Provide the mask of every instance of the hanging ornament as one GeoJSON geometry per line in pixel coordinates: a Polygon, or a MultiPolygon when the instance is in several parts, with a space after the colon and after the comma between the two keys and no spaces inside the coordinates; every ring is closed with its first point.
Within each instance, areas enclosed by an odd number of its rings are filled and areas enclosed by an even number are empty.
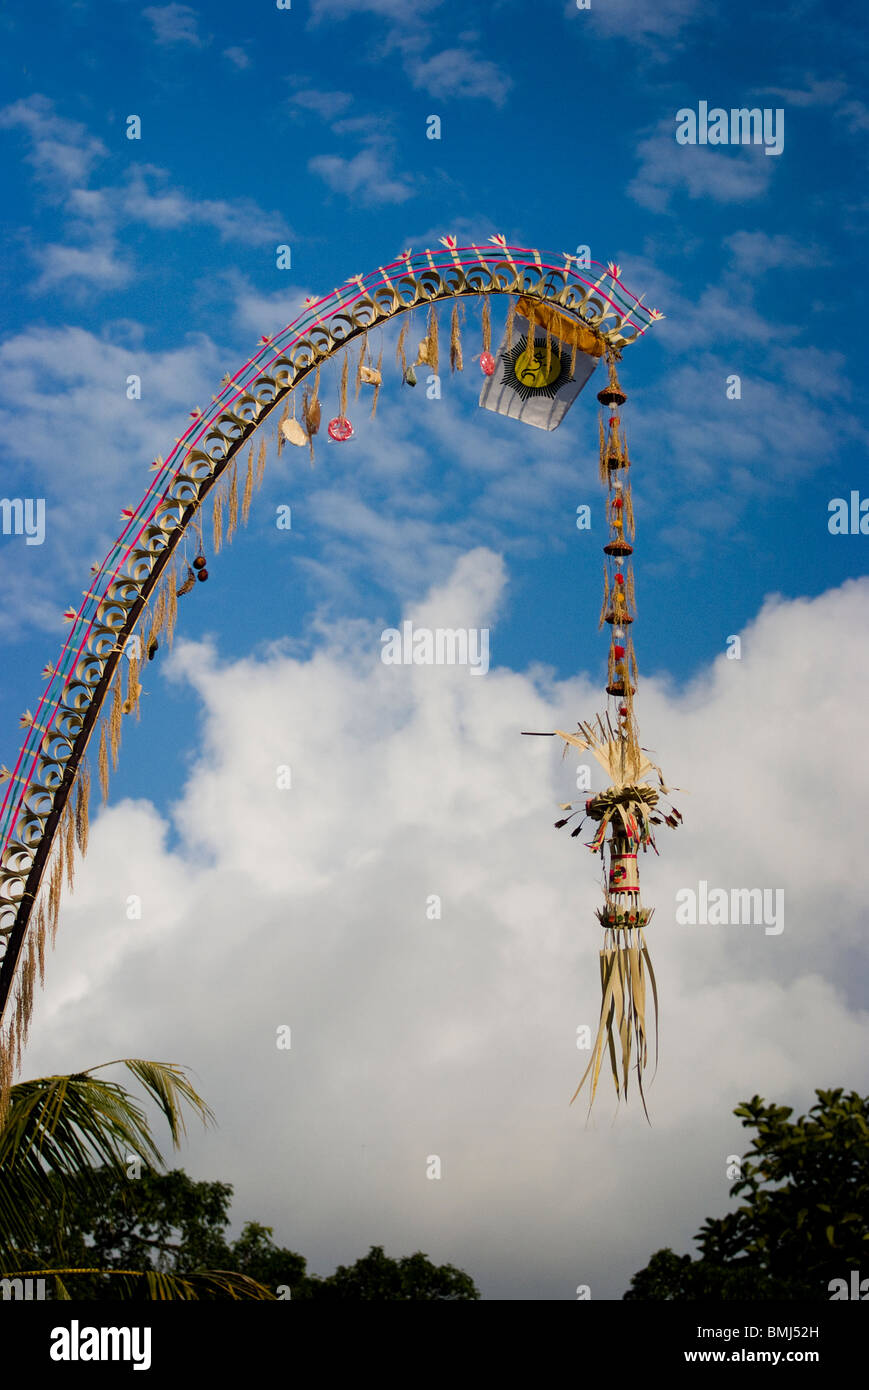
{"type": "MultiPolygon", "coordinates": [[[[592,754],[607,774],[611,785],[584,803],[584,813],[568,804],[561,808],[570,813],[555,823],[558,829],[580,816],[571,836],[579,835],[587,817],[598,824],[587,847],[604,858],[606,865],[604,905],[595,913],[605,933],[600,959],[602,998],[597,1034],[590,1060],[573,1097],[589,1082],[591,1110],[604,1060],[608,1055],[617,1097],[627,1096],[630,1072],[634,1071],[645,1111],[644,1076],[651,1054],[646,1015],[647,994],[651,994],[657,1034],[657,988],[644,933],[653,913],[641,903],[638,849],[654,848],[653,827],[663,822],[675,828],[679,823],[675,809],[651,814],[667,791],[661,772],[640,749],[632,702],[636,665],[632,644],[625,627],[634,621],[633,573],[628,564],[611,575],[609,561],[605,564],[602,619],[614,626],[608,660],[607,693],[617,701],[608,713],[580,726],[578,735],[555,730],[567,745],[592,754]]],[[[609,490],[622,487],[612,469],[630,466],[618,418],[609,433],[600,419],[601,475],[609,490]]],[[[626,521],[634,535],[629,487],[614,497],[607,514],[612,533],[604,549],[608,555],[628,555],[633,550],[621,536],[626,521]]],[[[598,394],[602,405],[622,405],[627,400],[615,372],[615,355],[609,354],[609,384],[598,394]]]]}
{"type": "Polygon", "coordinates": [[[404,380],[404,384],[414,387],[417,385],[417,379],[413,364],[406,369],[403,380],[404,380]]]}
{"type": "Polygon", "coordinates": [[[280,427],[282,437],[292,444],[301,447],[308,443],[308,436],[303,428],[296,418],[294,417],[283,420],[280,427]]]}
{"type": "Polygon", "coordinates": [[[351,424],[349,420],[342,416],[334,417],[328,424],[327,429],[330,438],[337,442],[343,442],[352,437],[354,432],[351,424]]]}
{"type": "Polygon", "coordinates": [[[494,357],[491,352],[485,351],[480,355],[480,367],[483,374],[490,377],[494,374],[496,365],[494,357]]]}

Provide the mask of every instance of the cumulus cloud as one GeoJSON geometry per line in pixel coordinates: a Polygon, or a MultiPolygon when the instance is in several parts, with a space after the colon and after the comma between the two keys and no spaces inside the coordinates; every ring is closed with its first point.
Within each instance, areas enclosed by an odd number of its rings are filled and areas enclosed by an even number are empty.
{"type": "Polygon", "coordinates": [[[235,67],[241,70],[246,70],[252,65],[252,61],[246,50],[240,46],[231,46],[223,51],[223,56],[227,58],[235,67]]]}
{"type": "Polygon", "coordinates": [[[481,58],[462,48],[451,48],[439,52],[424,60],[411,60],[408,70],[414,86],[427,92],[434,97],[446,99],[481,98],[489,100],[499,107],[503,106],[512,85],[511,79],[490,60],[481,58]]]}
{"type": "Polygon", "coordinates": [[[42,181],[52,186],[59,197],[71,186],[86,181],[96,163],[107,155],[107,150],[102,141],[89,135],[82,123],[61,117],[55,111],[53,101],[41,94],[35,94],[27,98],[21,99],[0,110],[0,129],[23,129],[30,138],[31,147],[27,157],[42,181]]]}
{"type": "Polygon", "coordinates": [[[382,148],[372,144],[365,147],[351,157],[332,155],[318,155],[309,160],[308,167],[334,191],[349,197],[356,197],[363,205],[374,206],[404,202],[412,196],[413,188],[408,176],[395,176],[392,160],[382,148]]]}
{"type": "Polygon", "coordinates": [[[638,143],[638,169],[627,189],[627,194],[642,206],[657,212],[667,211],[674,194],[683,193],[692,199],[708,199],[720,203],[741,203],[764,196],[769,185],[776,160],[766,157],[762,146],[722,146],[680,145],[675,140],[676,125],[674,109],[672,118],[662,121],[656,131],[638,143]]]}
{"type": "MultiPolygon", "coordinates": [[[[564,727],[599,708],[600,694],[584,673],[562,683],[499,663],[496,624],[510,604],[503,561],[481,548],[461,557],[446,580],[404,611],[417,626],[491,626],[493,667],[482,679],[459,667],[387,666],[380,661],[380,620],[324,629],[306,656],[278,637],[270,651],[222,662],[217,642],[178,642],[173,658],[146,671],[152,701],[168,679],[198,719],[195,754],[168,820],[147,802],[124,800],[95,816],[89,857],[65,906],[24,1069],[30,1075],[120,1055],[150,1055],[188,1063],[221,1122],[218,1132],[193,1134],[183,1161],[192,1173],[235,1183],[237,1219],[263,1219],[323,1273],[381,1243],[394,1254],[420,1249],[470,1270],[488,1298],[572,1300],[580,1282],[597,1298],[617,1298],[656,1247],[685,1248],[704,1217],[728,1210],[724,1157],[748,1144],[731,1108],[754,1093],[806,1109],[815,1086],[866,1087],[865,1014],[856,984],[867,966],[861,885],[841,869],[862,855],[860,806],[866,774],[864,714],[851,696],[869,680],[869,649],[850,638],[869,623],[869,581],[853,581],[814,600],[771,600],[744,632],[741,661],[717,660],[684,692],[644,679],[638,699],[643,731],[673,783],[685,788],[682,831],[660,837],[661,858],[643,862],[645,893],[658,910],[648,933],[661,996],[662,1054],[649,1097],[654,1128],[647,1127],[635,1097],[614,1128],[605,1084],[588,1128],[583,1104],[567,1105],[588,1055],[576,1048],[577,1027],[597,1020],[598,872],[586,849],[552,830],[557,803],[575,796],[575,764],[548,740],[521,739],[520,729],[564,727]],[[784,928],[676,926],[675,893],[704,879],[712,886],[784,888],[784,928]],[[142,920],[126,920],[129,895],[142,897],[142,920]],[[849,683],[829,681],[848,649],[849,683]],[[425,1179],[430,1154],[443,1162],[441,1181],[425,1179]],[[281,1024],[293,1030],[289,1052],[274,1045],[281,1024]],[[426,914],[431,894],[442,900],[440,919],[426,914]],[[278,786],[277,769],[292,769],[289,789],[278,786]]],[[[148,739],[147,717],[124,738],[148,739]]]]}
{"type": "Polygon", "coordinates": [[[151,23],[155,39],[159,45],[168,46],[183,43],[196,47],[203,47],[203,41],[198,31],[198,13],[189,6],[175,3],[162,6],[146,7],[143,11],[144,17],[151,23]]]}
{"type": "Polygon", "coordinates": [[[62,203],[70,236],[68,242],[35,248],[32,254],[41,271],[31,288],[39,294],[62,287],[67,291],[112,291],[128,283],[135,274],[134,266],[118,250],[119,233],[126,227],[136,225],[162,231],[201,226],[214,228],[222,242],[233,241],[249,245],[270,245],[291,234],[281,214],[266,212],[251,198],[213,199],[199,197],[171,184],[167,171],[151,164],[133,165],[120,183],[99,188],[88,187],[96,164],[108,154],[103,143],[89,136],[83,125],[58,116],[50,99],[37,95],[0,110],[0,128],[22,128],[30,138],[29,160],[56,200],[62,203]]]}
{"type": "Polygon", "coordinates": [[[290,101],[306,110],[312,111],[325,120],[332,120],[347,108],[352,102],[351,94],[341,91],[303,89],[294,93],[290,101]]]}
{"type": "Polygon", "coordinates": [[[6,489],[47,498],[46,547],[0,554],[0,571],[6,596],[0,616],[0,631],[8,638],[26,621],[58,634],[60,613],[80,592],[90,563],[102,558],[115,534],[119,508],[137,503],[149,483],[148,463],[178,434],[178,424],[194,406],[209,400],[223,369],[216,346],[203,335],[191,335],[179,348],[152,353],[141,345],[138,325],[122,324],[98,336],[76,327],[33,328],[9,337],[0,346],[0,425],[7,437],[6,489]],[[125,385],[130,374],[140,377],[142,399],[128,400],[125,385]],[[60,465],[74,458],[74,469],[60,465]]]}

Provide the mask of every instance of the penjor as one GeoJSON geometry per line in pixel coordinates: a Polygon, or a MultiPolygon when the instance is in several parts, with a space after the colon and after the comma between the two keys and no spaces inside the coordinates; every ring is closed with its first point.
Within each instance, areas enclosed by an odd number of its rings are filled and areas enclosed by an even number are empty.
{"type": "Polygon", "coordinates": [[[588,819],[597,826],[587,848],[602,857],[604,903],[595,913],[605,933],[600,958],[602,999],[598,1029],[591,1057],[572,1100],[589,1080],[589,1112],[593,1104],[606,1048],[617,1096],[627,1098],[632,1057],[639,1093],[648,1119],[642,1082],[650,1056],[646,987],[651,993],[655,1022],[655,1056],[657,1061],[658,991],[644,934],[654,910],[642,904],[638,854],[656,850],[653,827],[663,823],[675,829],[683,818],[671,802],[661,771],[640,746],[633,702],[639,675],[630,632],[636,615],[632,561],[635,527],[628,471],[631,465],[619,412],[627,399],[616,374],[617,351],[608,349],[609,381],[597,395],[602,407],[600,423],[600,470],[607,492],[604,597],[599,626],[608,625],[610,637],[607,684],[608,708],[592,721],[578,724],[578,733],[554,732],[569,747],[590,752],[606,773],[610,785],[577,808],[568,802],[561,809],[569,813],[555,824],[558,829],[580,817],[571,834],[578,837],[588,819]]]}

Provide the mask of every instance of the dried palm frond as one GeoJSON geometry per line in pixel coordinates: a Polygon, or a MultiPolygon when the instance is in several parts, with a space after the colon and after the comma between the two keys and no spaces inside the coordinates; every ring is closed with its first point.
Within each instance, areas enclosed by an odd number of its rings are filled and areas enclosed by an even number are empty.
{"type": "Polygon", "coordinates": [[[372,420],[376,415],[378,402],[382,381],[382,372],[383,348],[381,347],[376,368],[378,380],[375,385],[372,402],[371,416],[372,420]]]}
{"type": "Polygon", "coordinates": [[[214,490],[213,511],[213,546],[215,554],[219,554],[221,549],[223,537],[223,494],[218,485],[214,490]]]}
{"type": "Polygon", "coordinates": [[[451,322],[450,361],[451,372],[463,371],[463,364],[458,304],[454,302],[452,311],[451,322]]]}
{"type": "Polygon", "coordinates": [[[227,541],[231,541],[237,528],[239,503],[238,495],[237,461],[234,457],[231,467],[228,495],[228,508],[227,541]]]}
{"type": "Polygon", "coordinates": [[[643,1075],[648,1062],[648,1036],[646,1022],[646,971],[652,989],[655,1021],[655,1061],[657,1066],[658,1036],[658,1003],[656,981],[643,931],[636,928],[620,928],[606,931],[604,948],[600,952],[600,969],[602,1000],[598,1029],[590,1061],[571,1100],[571,1105],[590,1076],[589,1114],[594,1101],[603,1057],[603,1048],[607,1046],[617,1097],[627,1097],[632,1048],[637,1049],[635,1066],[640,1097],[648,1120],[648,1115],[643,1088],[643,1075]],[[620,1049],[621,1076],[617,1057],[616,1038],[620,1049]]]}
{"type": "Polygon", "coordinates": [[[248,457],[242,505],[242,519],[245,527],[248,523],[252,499],[254,482],[253,445],[251,444],[248,457]]]}
{"type": "Polygon", "coordinates": [[[517,307],[516,301],[511,296],[507,315],[505,329],[506,345],[507,351],[513,346],[513,338],[514,324],[517,307]]]}
{"type": "Polygon", "coordinates": [[[400,367],[403,378],[407,370],[406,350],[405,346],[407,334],[410,326],[410,318],[408,315],[404,320],[399,335],[396,348],[396,360],[400,367]]]}

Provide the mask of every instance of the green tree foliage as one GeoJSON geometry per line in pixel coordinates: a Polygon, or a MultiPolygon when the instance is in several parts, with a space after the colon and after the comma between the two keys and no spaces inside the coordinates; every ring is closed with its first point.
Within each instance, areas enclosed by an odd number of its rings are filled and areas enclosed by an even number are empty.
{"type": "Polygon", "coordinates": [[[742,1206],[721,1218],[707,1220],[695,1238],[700,1250],[699,1258],[676,1255],[670,1248],[660,1249],[632,1280],[625,1300],[790,1300],[829,1301],[831,1281],[848,1278],[854,1268],[869,1278],[869,1098],[839,1090],[816,1090],[817,1100],[807,1115],[791,1122],[792,1108],[767,1104],[757,1096],[734,1111],[745,1127],[757,1130],[750,1151],[742,1161],[742,1177],[731,1187],[731,1196],[743,1196],[742,1206]]]}
{"type": "MultiPolygon", "coordinates": [[[[57,1297],[90,1299],[203,1298],[213,1299],[264,1298],[320,1299],[457,1301],[480,1298],[471,1277],[449,1265],[434,1266],[422,1252],[398,1259],[387,1258],[382,1247],[372,1247],[367,1256],[325,1278],[307,1275],[304,1257],[274,1244],[272,1228],[249,1221],[235,1241],[227,1239],[232,1187],[226,1183],[194,1180],[181,1170],[166,1171],[144,1111],[121,1085],[94,1077],[91,1072],[41,1078],[12,1087],[9,1111],[0,1133],[0,1274],[10,1277],[43,1273],[54,1275],[57,1297]]],[[[124,1064],[164,1115],[176,1148],[184,1130],[183,1107],[186,1102],[206,1123],[214,1117],[178,1067],[127,1058],[124,1064]]]]}
{"type": "MultiPolygon", "coordinates": [[[[40,1262],[69,1269],[98,1268],[104,1275],[65,1277],[66,1288],[72,1298],[148,1297],[146,1285],[129,1291],[114,1278],[115,1271],[135,1269],[183,1280],[216,1272],[243,1276],[263,1286],[275,1297],[279,1287],[291,1289],[291,1297],[298,1297],[305,1280],[305,1258],[273,1244],[271,1229],[251,1221],[233,1243],[226,1238],[233,1187],[227,1183],[192,1180],[182,1169],[163,1173],[144,1168],[138,1176],[121,1176],[109,1169],[95,1170],[86,1190],[64,1204],[62,1225],[51,1211],[40,1225],[34,1253],[40,1262]]],[[[199,1295],[208,1298],[230,1297],[230,1293],[217,1287],[199,1295]]]]}
{"type": "MultiPolygon", "coordinates": [[[[245,1275],[210,1270],[197,1272],[195,1278],[181,1278],[152,1260],[143,1264],[96,1264],[94,1243],[84,1239],[81,1217],[97,1200],[109,1201],[112,1182],[120,1193],[133,1184],[127,1173],[131,1158],[163,1165],[145,1110],[122,1085],[93,1076],[96,1068],[74,1074],[47,1076],[12,1086],[9,1105],[0,1133],[0,1273],[7,1276],[50,1272],[58,1297],[70,1297],[70,1289],[83,1290],[81,1270],[95,1271],[90,1280],[103,1288],[102,1296],[144,1296],[166,1298],[196,1298],[204,1291],[235,1297],[270,1297],[268,1291],[245,1275]]],[[[207,1123],[214,1116],[178,1066],[137,1059],[125,1059],[116,1065],[124,1065],[165,1118],[175,1148],[185,1130],[183,1109],[186,1104],[207,1123]]]]}
{"type": "Polygon", "coordinates": [[[306,1296],[319,1300],[463,1301],[478,1300],[480,1296],[470,1276],[450,1265],[435,1266],[422,1251],[396,1260],[386,1256],[383,1247],[372,1246],[368,1254],[351,1266],[339,1266],[333,1275],[323,1279],[310,1279],[306,1296]]]}

